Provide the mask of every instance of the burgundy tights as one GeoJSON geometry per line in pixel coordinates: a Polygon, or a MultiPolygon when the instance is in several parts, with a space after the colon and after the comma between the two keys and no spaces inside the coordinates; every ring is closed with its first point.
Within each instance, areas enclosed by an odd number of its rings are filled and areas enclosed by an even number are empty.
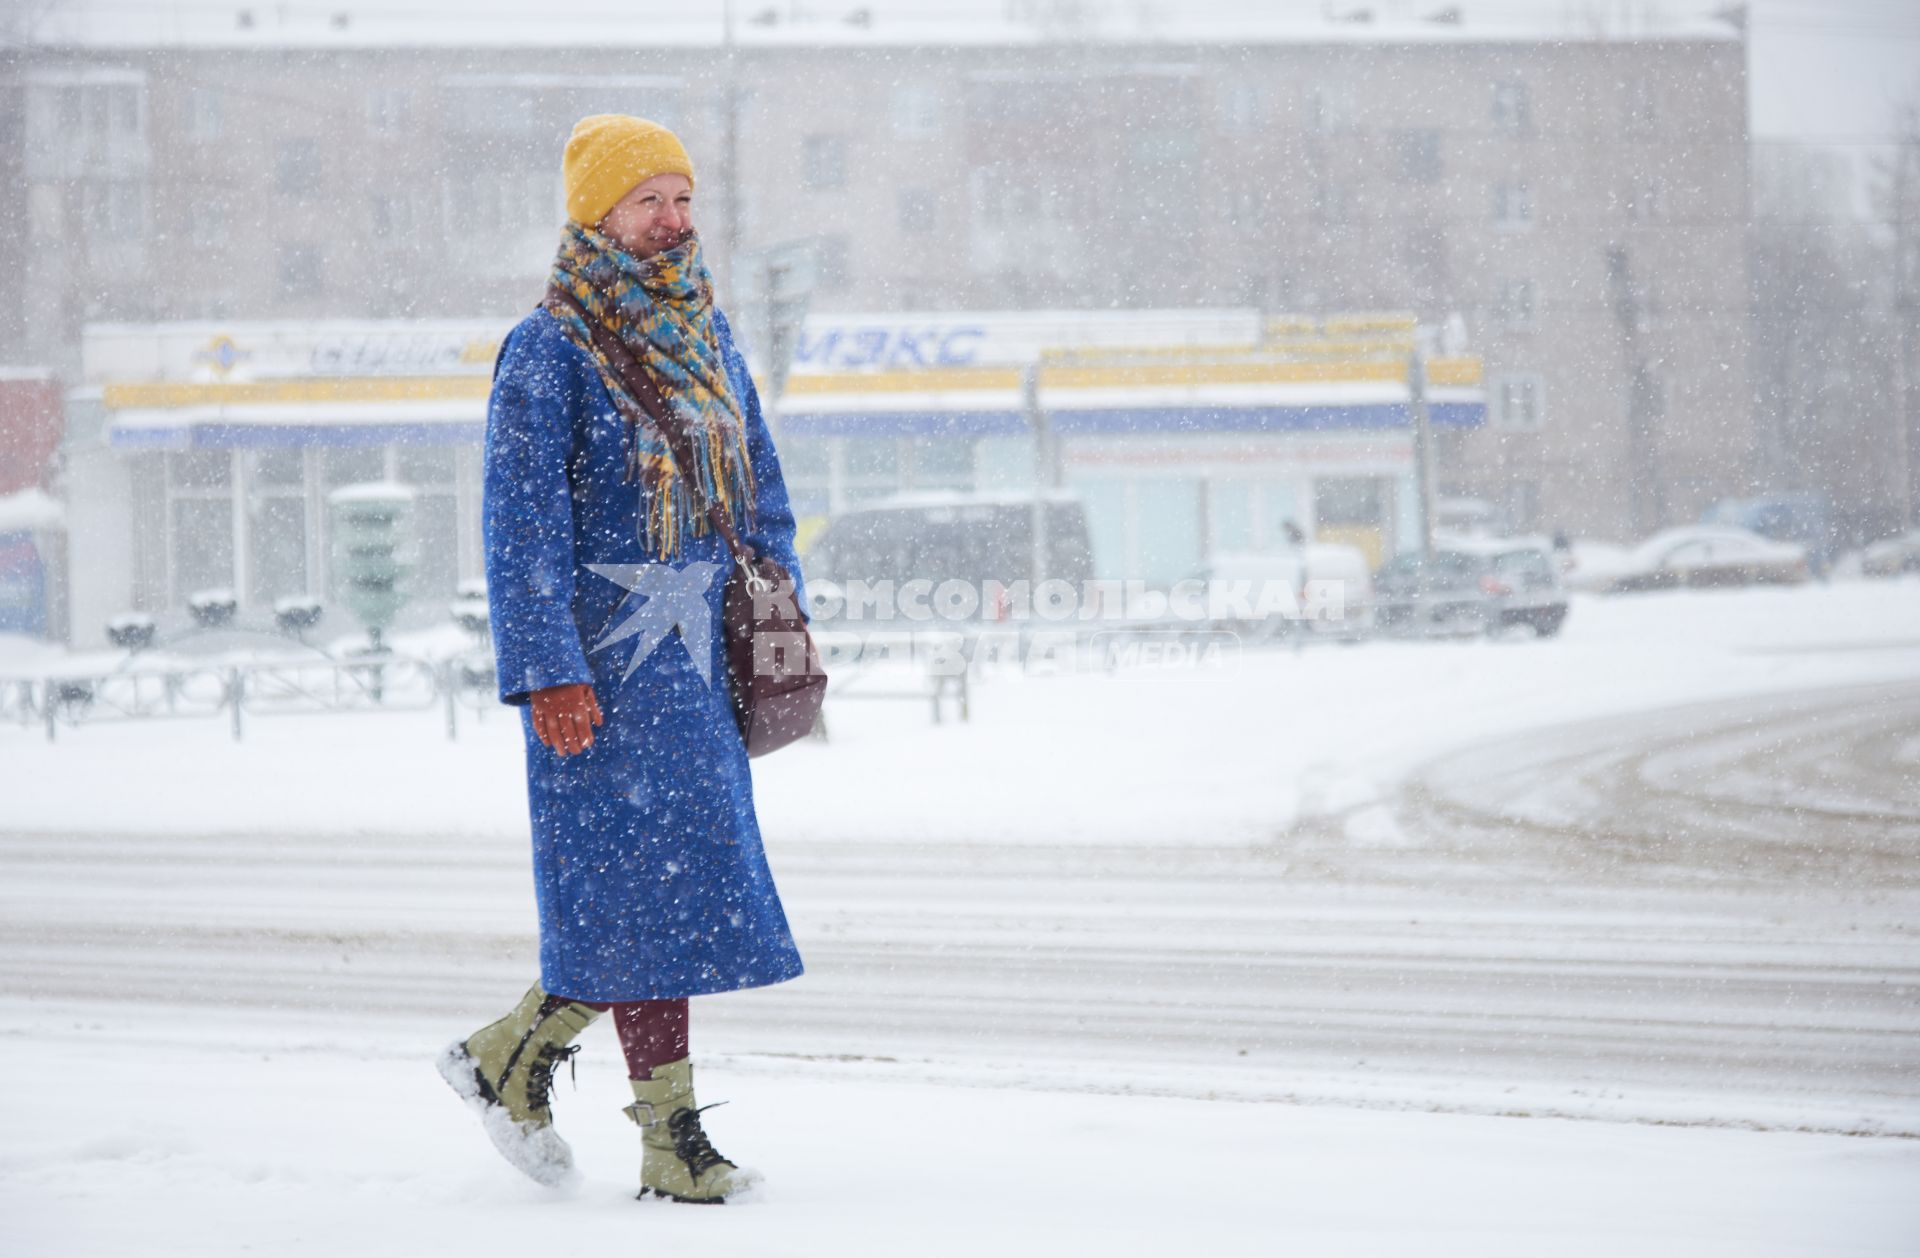
{"type": "Polygon", "coordinates": [[[607,1003],[584,1001],[576,1002],[597,1010],[613,1012],[615,1025],[631,1078],[641,1080],[650,1079],[654,1067],[686,1057],[688,1053],[688,999],[677,998],[607,1003]]]}

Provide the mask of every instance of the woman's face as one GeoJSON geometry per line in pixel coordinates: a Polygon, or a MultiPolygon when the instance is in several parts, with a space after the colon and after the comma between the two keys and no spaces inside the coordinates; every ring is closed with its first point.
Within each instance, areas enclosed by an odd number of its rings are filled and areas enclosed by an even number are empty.
{"type": "Polygon", "coordinates": [[[598,226],[599,230],[624,249],[641,258],[649,257],[678,245],[691,229],[692,182],[681,174],[661,174],[638,184],[617,202],[598,226]]]}

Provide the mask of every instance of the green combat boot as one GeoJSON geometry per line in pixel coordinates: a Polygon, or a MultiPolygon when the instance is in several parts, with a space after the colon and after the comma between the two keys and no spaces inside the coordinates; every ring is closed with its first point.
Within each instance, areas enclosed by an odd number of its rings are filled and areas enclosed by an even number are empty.
{"type": "Polygon", "coordinates": [[[636,1102],[624,1111],[643,1131],[643,1162],[639,1197],[644,1198],[650,1193],[679,1202],[720,1204],[760,1182],[757,1172],[742,1169],[716,1152],[703,1131],[693,1095],[690,1057],[654,1067],[650,1080],[631,1080],[636,1102]]]}
{"type": "Polygon", "coordinates": [[[570,1146],[553,1130],[550,1097],[555,1068],[564,1059],[570,1066],[579,1046],[567,1047],[600,1013],[594,1008],[546,993],[537,982],[508,1015],[447,1048],[437,1062],[441,1075],[481,1118],[488,1137],[512,1165],[543,1185],[558,1186],[573,1178],[573,1160],[570,1146]]]}

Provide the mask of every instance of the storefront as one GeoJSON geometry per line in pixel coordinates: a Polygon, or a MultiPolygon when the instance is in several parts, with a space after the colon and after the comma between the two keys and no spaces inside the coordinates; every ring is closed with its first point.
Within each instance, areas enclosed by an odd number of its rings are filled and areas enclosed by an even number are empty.
{"type": "Polygon", "coordinates": [[[178,609],[197,591],[231,589],[244,611],[263,611],[288,594],[326,597],[330,587],[328,493],[346,484],[393,481],[413,488],[414,598],[444,604],[461,580],[482,576],[480,540],[480,451],[490,374],[503,328],[498,324],[340,323],[238,326],[89,327],[84,351],[85,386],[71,396],[76,431],[69,443],[69,492],[75,542],[75,628],[83,638],[117,611],[178,609]]]}
{"type": "MultiPolygon", "coordinates": [[[[1086,501],[1098,575],[1166,584],[1194,574],[1214,555],[1276,548],[1293,535],[1358,545],[1375,564],[1414,543],[1418,511],[1407,360],[1421,334],[1408,315],[1276,320],[1230,311],[896,318],[810,326],[780,409],[781,449],[797,503],[822,516],[903,489],[1007,490],[1032,486],[1037,474],[1074,490],[1086,501]]],[[[1436,430],[1471,428],[1485,422],[1480,362],[1452,345],[1428,361],[1430,421],[1436,430]]]]}
{"type": "MultiPolygon", "coordinates": [[[[774,424],[804,541],[833,512],[905,490],[1010,491],[1031,487],[1037,476],[1072,488],[1086,501],[1099,576],[1173,582],[1222,552],[1270,549],[1292,534],[1356,543],[1376,562],[1409,544],[1417,512],[1406,362],[1417,332],[1405,315],[1279,321],[1232,310],[950,315],[818,316],[807,322],[774,424]]],[[[438,606],[462,580],[482,577],[480,451],[492,365],[505,327],[496,323],[327,323],[288,325],[92,326],[86,336],[84,385],[69,396],[68,515],[73,551],[73,626],[85,642],[116,612],[179,609],[196,591],[231,589],[244,610],[263,611],[283,595],[329,596],[328,493],[344,484],[390,480],[414,489],[415,600],[438,606]]],[[[1441,430],[1483,423],[1479,362],[1454,350],[1431,360],[1431,422],[1441,430]]]]}

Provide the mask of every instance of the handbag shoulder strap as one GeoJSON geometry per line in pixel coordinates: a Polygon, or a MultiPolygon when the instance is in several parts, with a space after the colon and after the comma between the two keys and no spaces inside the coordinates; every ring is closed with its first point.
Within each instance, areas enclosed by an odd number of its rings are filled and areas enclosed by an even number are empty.
{"type": "MultiPolygon", "coordinates": [[[[554,315],[571,314],[577,316],[585,326],[595,346],[664,437],[692,493],[699,495],[698,479],[692,474],[696,465],[689,435],[672,411],[654,379],[620,339],[582,307],[573,294],[557,284],[550,284],[540,305],[554,315]]],[[[745,566],[755,557],[753,550],[745,545],[737,535],[725,504],[709,498],[701,504],[709,519],[723,535],[735,560],[745,566]]]]}

